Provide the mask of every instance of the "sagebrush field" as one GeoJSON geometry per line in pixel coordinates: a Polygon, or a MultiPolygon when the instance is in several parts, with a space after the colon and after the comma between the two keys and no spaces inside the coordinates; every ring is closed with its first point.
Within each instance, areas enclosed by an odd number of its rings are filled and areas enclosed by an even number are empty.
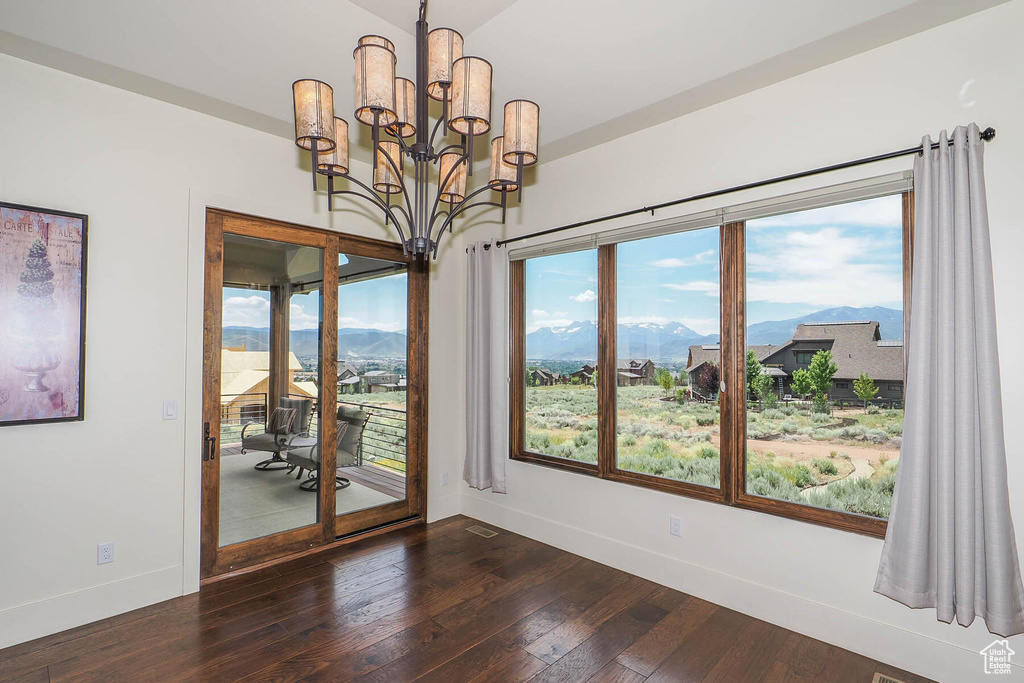
{"type": "MultiPolygon", "coordinates": [[[[752,494],[884,518],[889,514],[902,434],[903,411],[854,408],[835,409],[829,414],[811,414],[809,404],[793,403],[762,411],[755,404],[747,412],[747,491],[752,494]]],[[[656,386],[618,387],[617,462],[618,468],[714,487],[720,486],[719,406],[705,403],[680,403],[656,386]]],[[[597,390],[591,386],[558,385],[526,388],[526,447],[528,451],[588,462],[597,463],[597,390]]]]}

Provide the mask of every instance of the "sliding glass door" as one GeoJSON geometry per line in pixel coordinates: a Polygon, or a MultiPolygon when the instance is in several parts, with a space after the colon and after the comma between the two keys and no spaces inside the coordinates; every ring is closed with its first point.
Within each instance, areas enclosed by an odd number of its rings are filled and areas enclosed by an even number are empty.
{"type": "Polygon", "coordinates": [[[203,574],[206,578],[332,542],[342,536],[422,516],[425,424],[426,269],[406,260],[400,246],[214,211],[208,212],[203,441],[203,574]]]}

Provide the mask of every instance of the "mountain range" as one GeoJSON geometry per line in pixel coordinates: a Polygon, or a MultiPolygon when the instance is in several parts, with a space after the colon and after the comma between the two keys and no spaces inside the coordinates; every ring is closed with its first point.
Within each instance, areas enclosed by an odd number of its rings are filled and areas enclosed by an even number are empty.
{"type": "MultiPolygon", "coordinates": [[[[719,335],[701,335],[678,321],[663,324],[649,323],[618,325],[619,356],[667,361],[686,362],[690,345],[718,343],[719,335]]],[[[777,321],[767,321],[747,326],[747,344],[781,344],[791,339],[799,324],[810,322],[830,322],[872,320],[879,322],[882,339],[902,339],[903,313],[899,310],[882,307],[839,307],[826,309],[795,318],[777,321]]],[[[579,321],[563,327],[544,327],[526,335],[528,358],[551,360],[595,360],[597,345],[597,324],[591,321],[579,321]]]]}
{"type": "MultiPolygon", "coordinates": [[[[405,357],[407,352],[407,336],[405,332],[390,332],[365,328],[341,328],[338,332],[339,357],[352,359],[365,358],[398,358],[405,357]]],[[[269,328],[225,327],[222,332],[222,343],[224,347],[238,348],[244,345],[247,351],[269,351],[269,328]]],[[[318,334],[317,330],[294,330],[290,334],[290,350],[298,356],[317,356],[319,352],[318,334]]]]}

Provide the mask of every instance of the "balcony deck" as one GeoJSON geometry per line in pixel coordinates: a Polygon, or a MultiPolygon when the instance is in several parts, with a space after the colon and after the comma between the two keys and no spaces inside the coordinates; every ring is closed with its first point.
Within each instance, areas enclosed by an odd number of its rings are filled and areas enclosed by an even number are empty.
{"type": "MultiPolygon", "coordinates": [[[[364,463],[363,465],[350,467],[338,468],[338,475],[347,478],[356,483],[396,499],[404,499],[406,488],[405,475],[399,472],[370,463],[364,463]]],[[[240,454],[241,450],[241,444],[227,444],[220,449],[222,458],[240,454]]]]}

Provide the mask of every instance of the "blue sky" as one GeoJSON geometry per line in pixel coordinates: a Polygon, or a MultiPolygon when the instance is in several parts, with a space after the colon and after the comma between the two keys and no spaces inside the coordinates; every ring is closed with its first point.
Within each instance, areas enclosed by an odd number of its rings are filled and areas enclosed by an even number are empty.
{"type": "MultiPolygon", "coordinates": [[[[392,332],[404,332],[407,325],[407,280],[405,272],[385,277],[342,285],[339,289],[339,328],[366,328],[392,332]]],[[[223,326],[269,327],[270,303],[269,291],[223,288],[223,326]]],[[[319,326],[320,306],[319,291],[293,296],[291,304],[290,330],[315,329],[319,326]]]]}
{"type": "MultiPolygon", "coordinates": [[[[883,306],[902,310],[902,212],[900,195],[881,198],[755,220],[747,222],[747,266],[748,324],[796,317],[827,308],[883,306]]],[[[618,248],[618,313],[620,324],[681,322],[701,334],[717,334],[719,326],[719,232],[716,227],[620,244],[618,248]]],[[[526,265],[527,333],[543,327],[564,327],[573,321],[597,321],[597,251],[587,251],[530,259],[526,265]]]]}

